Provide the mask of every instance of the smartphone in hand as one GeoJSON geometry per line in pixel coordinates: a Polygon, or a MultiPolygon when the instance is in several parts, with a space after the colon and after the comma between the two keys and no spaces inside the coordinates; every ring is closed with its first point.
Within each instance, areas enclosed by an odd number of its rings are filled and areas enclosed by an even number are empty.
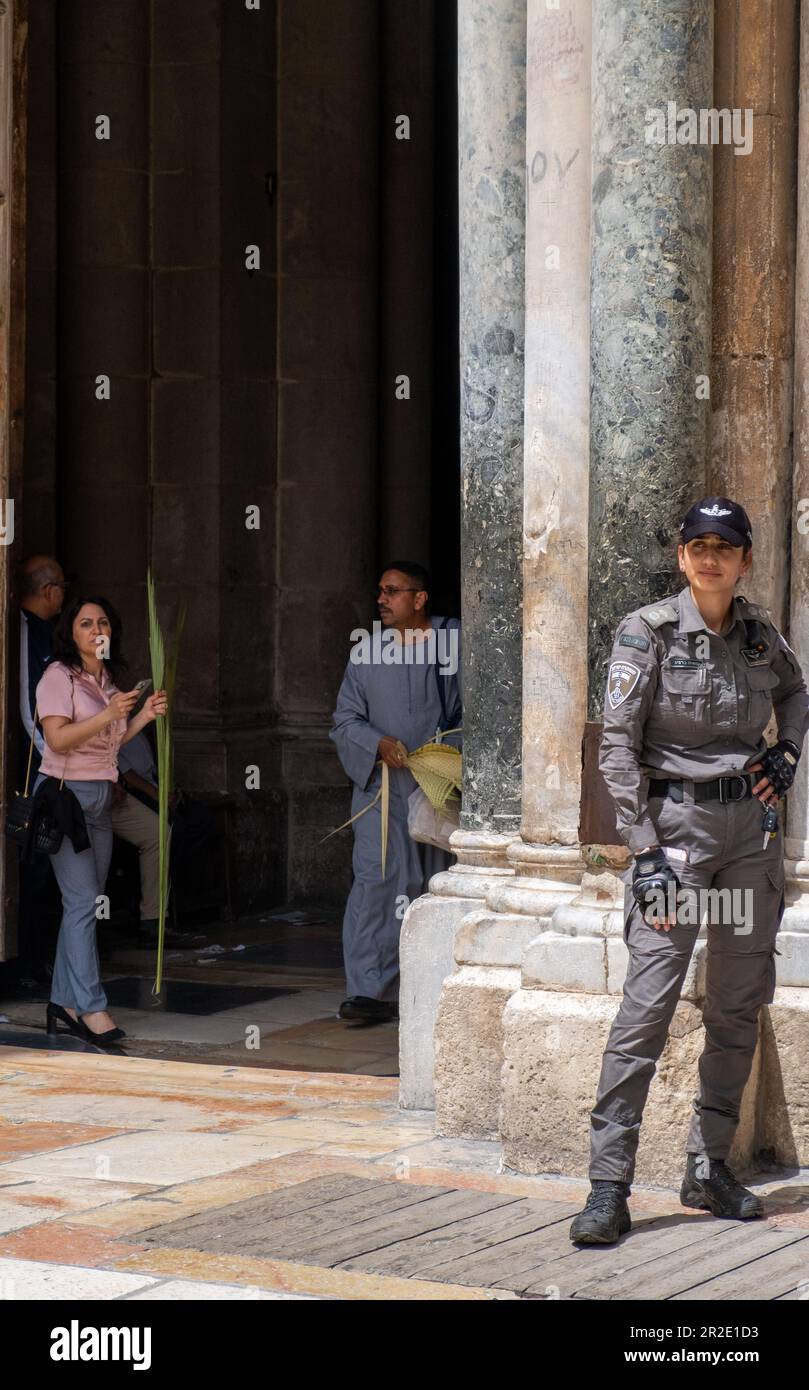
{"type": "Polygon", "coordinates": [[[142,709],[149,694],[152,684],[151,678],[138,681],[134,688],[138,693],[138,697],[129,715],[130,720],[136,716],[142,709]]]}

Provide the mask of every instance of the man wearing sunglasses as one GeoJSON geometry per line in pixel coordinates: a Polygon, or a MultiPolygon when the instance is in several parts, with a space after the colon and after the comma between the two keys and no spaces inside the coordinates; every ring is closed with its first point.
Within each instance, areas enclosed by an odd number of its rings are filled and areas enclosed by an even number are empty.
{"type": "Polygon", "coordinates": [[[343,947],[348,996],[340,1008],[340,1018],[383,1022],[398,1017],[399,939],[402,919],[409,903],[424,892],[431,875],[449,866],[450,857],[439,849],[415,842],[408,833],[408,798],[416,787],[400,745],[410,752],[435,738],[436,732],[461,726],[459,620],[429,616],[429,578],[424,567],[409,561],[393,561],[382,575],[375,595],[382,640],[366,640],[351,655],[339,693],[331,732],[342,766],[353,783],[352,818],[373,802],[381,783],[381,762],[388,766],[390,795],[385,879],[381,873],[381,804],[354,822],[353,882],[343,921],[343,947]]]}

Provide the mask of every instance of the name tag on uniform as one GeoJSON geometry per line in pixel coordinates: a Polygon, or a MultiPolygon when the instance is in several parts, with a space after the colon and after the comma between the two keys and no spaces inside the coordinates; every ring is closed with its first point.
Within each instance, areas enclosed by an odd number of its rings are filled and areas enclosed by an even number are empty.
{"type": "Polygon", "coordinates": [[[680,669],[702,669],[705,663],[697,659],[682,657],[672,657],[668,663],[669,667],[680,669]]]}

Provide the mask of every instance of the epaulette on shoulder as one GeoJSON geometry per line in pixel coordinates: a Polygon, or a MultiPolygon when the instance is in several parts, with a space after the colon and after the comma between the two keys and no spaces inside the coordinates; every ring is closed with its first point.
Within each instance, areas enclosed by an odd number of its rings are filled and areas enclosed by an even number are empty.
{"type": "Polygon", "coordinates": [[[673,604],[665,603],[663,604],[651,605],[639,610],[637,616],[655,630],[665,623],[679,621],[679,614],[677,609],[673,604]]]}
{"type": "Polygon", "coordinates": [[[769,614],[767,610],[759,606],[752,603],[742,595],[737,595],[737,601],[745,608],[745,616],[773,625],[769,614]]]}

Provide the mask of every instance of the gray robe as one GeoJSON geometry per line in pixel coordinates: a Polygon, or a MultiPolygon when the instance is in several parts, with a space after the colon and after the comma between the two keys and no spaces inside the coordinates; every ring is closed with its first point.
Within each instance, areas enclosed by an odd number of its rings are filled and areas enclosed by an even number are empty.
{"type": "MultiPolygon", "coordinates": [[[[400,924],[409,903],[425,892],[429,877],[452,864],[454,856],[411,839],[407,827],[408,798],[417,785],[410,771],[390,768],[390,796],[386,874],[381,878],[381,803],[354,823],[353,882],[343,920],[343,946],[348,995],[394,1001],[398,998],[400,924]]],[[[377,766],[379,740],[386,735],[399,738],[410,752],[433,739],[442,716],[434,664],[384,665],[377,660],[366,664],[347,664],[330,730],[342,765],[353,784],[351,816],[373,801],[381,784],[381,767],[377,766]]],[[[458,673],[437,678],[444,682],[446,706],[450,729],[461,724],[460,649],[460,622],[448,618],[446,627],[458,631],[458,673]]],[[[432,616],[434,629],[443,619],[432,616]]],[[[461,738],[447,740],[458,745],[461,738]]]]}

